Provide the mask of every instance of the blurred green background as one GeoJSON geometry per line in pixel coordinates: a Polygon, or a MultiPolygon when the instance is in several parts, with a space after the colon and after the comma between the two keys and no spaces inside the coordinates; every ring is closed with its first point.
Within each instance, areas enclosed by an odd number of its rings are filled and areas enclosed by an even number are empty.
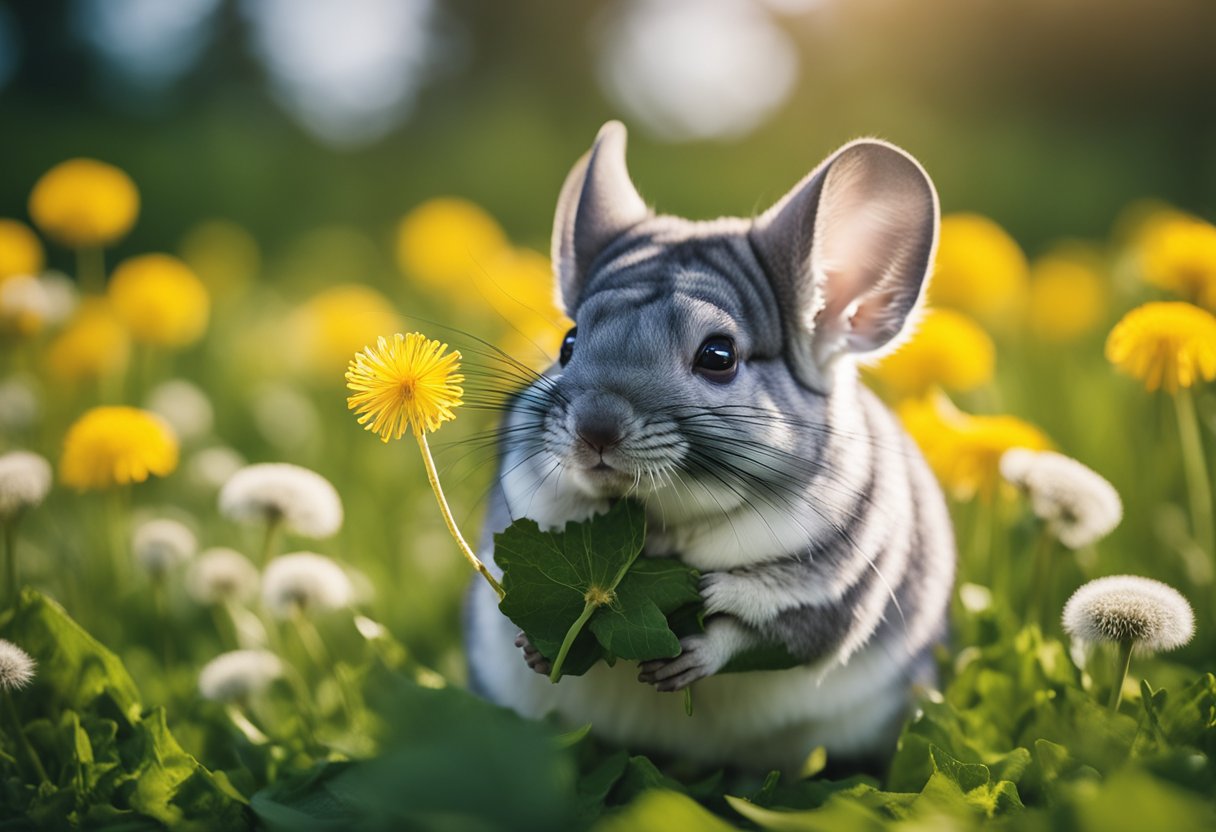
{"type": "Polygon", "coordinates": [[[0,215],[24,217],[24,200],[37,176],[62,158],[80,154],[105,159],[129,171],[144,192],[145,212],[117,255],[164,246],[201,217],[227,217],[249,228],[270,249],[304,227],[338,222],[357,226],[385,241],[403,210],[433,194],[459,193],[485,205],[520,242],[545,246],[555,194],[565,173],[605,119],[620,116],[632,129],[631,165],[643,194],[661,209],[697,216],[747,213],[766,206],[835,146],[857,135],[878,135],[911,149],[934,175],[946,210],[973,209],[994,217],[1033,253],[1053,237],[1105,235],[1121,208],[1137,197],[1157,196],[1204,216],[1216,212],[1216,55],[1216,5],[1206,0],[1020,0],[1000,3],[969,0],[715,0],[711,2],[470,2],[236,2],[232,0],[42,0],[0,5],[0,215]],[[672,128],[671,102],[717,113],[718,128],[672,128]]]}

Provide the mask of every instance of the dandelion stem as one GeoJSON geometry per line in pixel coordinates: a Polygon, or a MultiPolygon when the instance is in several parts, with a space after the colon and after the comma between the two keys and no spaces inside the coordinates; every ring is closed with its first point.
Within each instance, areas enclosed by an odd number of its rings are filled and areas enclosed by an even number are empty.
{"type": "Polygon", "coordinates": [[[3,692],[3,698],[7,715],[11,723],[18,743],[24,751],[40,781],[44,783],[49,783],[50,779],[36,751],[25,734],[22,721],[18,713],[10,690],[6,688],[3,692]]]}
{"type": "Polygon", "coordinates": [[[117,585],[123,585],[126,574],[127,558],[127,547],[125,519],[127,515],[127,492],[125,486],[119,486],[108,491],[104,512],[110,547],[112,579],[117,585]]]}
{"type": "Polygon", "coordinates": [[[298,636],[313,664],[322,672],[332,673],[335,681],[343,710],[352,724],[355,720],[355,714],[345,680],[329,652],[317,628],[300,604],[294,604],[292,610],[292,621],[298,636]]]}
{"type": "Polygon", "coordinates": [[[261,553],[260,565],[264,567],[275,554],[277,550],[279,534],[283,526],[284,521],[282,516],[273,516],[267,523],[261,553]]]}
{"type": "Polygon", "coordinates": [[[77,275],[78,287],[82,293],[97,295],[105,294],[105,273],[104,250],[99,247],[83,247],[76,249],[77,275]]]}
{"type": "Polygon", "coordinates": [[[153,597],[158,623],[157,628],[160,632],[161,652],[163,665],[167,670],[172,667],[174,660],[172,635],[170,631],[170,620],[168,607],[167,588],[163,577],[157,575],[152,582],[153,597]]]}
{"type": "Polygon", "coordinates": [[[1041,630],[1045,630],[1046,624],[1043,617],[1044,610],[1049,607],[1047,596],[1050,592],[1050,580],[1053,562],[1052,556],[1055,538],[1045,523],[1041,529],[1035,545],[1032,568],[1032,579],[1029,592],[1027,621],[1038,624],[1041,630]]]}
{"type": "Polygon", "coordinates": [[[505,597],[505,591],[501,585],[489,571],[485,565],[474,553],[462,535],[452,515],[440,484],[435,466],[425,435],[416,431],[415,436],[418,442],[429,481],[448,529],[461,551],[472,566],[493,588],[500,600],[505,597]]]}
{"type": "Polygon", "coordinates": [[[269,742],[269,738],[244,712],[241,707],[231,703],[226,706],[225,711],[231,721],[252,745],[264,745],[269,742]]]}
{"type": "Polygon", "coordinates": [[[600,605],[598,599],[588,599],[585,603],[584,609],[568,630],[557,655],[553,663],[549,678],[551,682],[555,683],[560,679],[562,666],[570,649],[591,616],[600,605]]]}
{"type": "Polygon", "coordinates": [[[17,519],[13,517],[3,523],[5,570],[7,586],[5,596],[5,607],[15,607],[18,596],[18,572],[16,542],[17,519]]]}
{"type": "Polygon", "coordinates": [[[1216,531],[1213,526],[1212,499],[1205,455],[1199,431],[1194,401],[1189,388],[1182,387],[1173,395],[1178,421],[1180,440],[1191,508],[1193,529],[1200,544],[1210,557],[1216,553],[1216,531]]]}
{"type": "Polygon", "coordinates": [[[1133,646],[1133,642],[1128,638],[1119,643],[1119,656],[1114,685],[1111,691],[1109,705],[1111,712],[1117,712],[1121,703],[1124,682],[1129,670],[1133,646]]]}

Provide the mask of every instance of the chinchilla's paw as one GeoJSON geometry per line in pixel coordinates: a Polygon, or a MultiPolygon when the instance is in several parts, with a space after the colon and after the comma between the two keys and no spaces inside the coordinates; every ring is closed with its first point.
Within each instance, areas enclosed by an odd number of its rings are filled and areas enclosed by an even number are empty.
{"type": "Polygon", "coordinates": [[[520,631],[515,640],[515,645],[523,650],[524,659],[527,665],[538,674],[548,676],[552,669],[552,664],[530,642],[524,632],[520,631]]]}
{"type": "Polygon", "coordinates": [[[724,665],[727,657],[722,654],[717,641],[710,632],[681,638],[681,653],[673,658],[648,661],[640,665],[639,681],[651,684],[659,691],[669,692],[682,690],[698,680],[714,673],[724,665]]]}

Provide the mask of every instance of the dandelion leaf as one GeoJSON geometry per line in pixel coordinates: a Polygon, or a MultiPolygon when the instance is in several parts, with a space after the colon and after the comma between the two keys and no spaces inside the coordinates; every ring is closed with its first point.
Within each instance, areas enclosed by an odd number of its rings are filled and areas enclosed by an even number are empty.
{"type": "Polygon", "coordinates": [[[604,599],[575,640],[563,664],[563,675],[581,675],[599,660],[621,658],[639,660],[676,656],[680,651],[679,640],[669,624],[667,615],[700,602],[697,571],[673,559],[639,558],[646,533],[643,508],[631,501],[620,501],[608,512],[579,523],[568,523],[562,532],[544,532],[531,520],[519,519],[495,538],[495,558],[504,571],[503,584],[506,594],[499,609],[526,633],[534,646],[549,659],[556,657],[568,632],[583,612],[589,598],[599,596],[604,599]]]}

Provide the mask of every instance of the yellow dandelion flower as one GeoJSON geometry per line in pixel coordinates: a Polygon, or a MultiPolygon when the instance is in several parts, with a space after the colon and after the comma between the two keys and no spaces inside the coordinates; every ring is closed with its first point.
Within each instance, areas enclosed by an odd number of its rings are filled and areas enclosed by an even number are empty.
{"type": "Polygon", "coordinates": [[[466,286],[507,243],[505,234],[495,219],[476,204],[460,198],[442,197],[424,202],[405,216],[399,225],[396,242],[397,263],[405,275],[445,294],[460,296],[466,286]]]}
{"type": "Polygon", "coordinates": [[[1123,372],[1143,382],[1147,390],[1152,391],[1162,388],[1171,393],[1192,386],[1201,379],[1209,381],[1216,377],[1216,316],[1194,305],[1182,302],[1150,302],[1130,311],[1114,327],[1107,338],[1105,352],[1107,359],[1123,372]]]}
{"type": "Polygon", "coordinates": [[[202,281],[212,295],[218,299],[237,295],[256,278],[261,267],[261,254],[257,241],[250,232],[235,223],[224,220],[209,220],[194,226],[183,239],[179,248],[180,257],[202,281]]]}
{"type": "Polygon", "coordinates": [[[356,392],[347,399],[348,407],[359,415],[358,421],[368,430],[375,432],[386,442],[391,438],[400,438],[408,428],[416,435],[437,430],[442,423],[455,418],[454,409],[462,404],[464,376],[459,373],[460,352],[447,353],[447,346],[418,333],[403,335],[399,333],[388,339],[380,337],[376,345],[356,354],[346,374],[347,386],[356,392]]]}
{"type": "Polygon", "coordinates": [[[40,240],[28,226],[16,220],[0,218],[0,281],[16,275],[38,275],[45,265],[45,254],[40,240]]]}
{"type": "Polygon", "coordinates": [[[977,214],[959,213],[943,216],[937,254],[928,296],[932,305],[956,308],[978,318],[989,325],[1007,327],[1017,317],[1011,314],[1019,311],[1024,301],[1028,270],[1027,259],[1014,239],[991,219],[977,214]]]}
{"type": "Polygon", "coordinates": [[[102,489],[144,481],[151,475],[166,476],[177,467],[179,449],[178,440],[167,423],[151,412],[127,406],[94,407],[81,416],[68,430],[60,463],[60,478],[66,484],[82,491],[102,489]]]}
{"type": "Polygon", "coordinates": [[[147,254],[126,259],[114,269],[108,289],[108,294],[115,312],[128,328],[135,340],[143,343],[169,347],[185,346],[198,340],[206,330],[210,303],[206,288],[185,263],[168,254],[147,254]]]}
{"type": "Polygon", "coordinates": [[[116,241],[127,234],[136,220],[140,205],[138,190],[129,176],[117,167],[94,159],[78,158],[60,163],[44,174],[36,183],[30,196],[28,210],[35,223],[47,236],[71,248],[103,247],[116,241]]]}
{"type": "Polygon", "coordinates": [[[402,318],[387,298],[373,288],[357,284],[344,284],[331,287],[315,295],[296,309],[289,319],[290,338],[299,348],[295,358],[299,370],[330,378],[347,365],[351,355],[375,339],[379,333],[401,329],[402,318]]]}
{"type": "Polygon", "coordinates": [[[1038,427],[1011,415],[973,415],[960,411],[943,395],[909,400],[899,405],[898,412],[908,432],[916,441],[942,484],[955,499],[966,501],[978,496],[991,501],[1001,484],[1000,461],[1005,452],[1013,448],[1044,450],[1050,448],[1051,442],[1038,427]]]}
{"type": "Polygon", "coordinates": [[[1027,309],[1027,322],[1033,333],[1045,340],[1057,343],[1071,342],[1093,330],[1104,318],[1108,306],[1109,284],[1100,271],[1100,256],[1088,247],[1070,245],[1057,248],[1037,259],[1032,266],[1027,309]]]}
{"type": "Polygon", "coordinates": [[[376,347],[368,347],[354,356],[346,373],[347,385],[354,392],[347,400],[348,408],[355,412],[365,429],[378,433],[383,441],[401,437],[409,427],[417,442],[431,487],[449,531],[467,561],[490,585],[501,599],[505,594],[502,586],[473,551],[459,530],[443,492],[426,437],[444,422],[455,418],[454,409],[462,404],[464,376],[459,373],[460,352],[447,352],[447,346],[416,332],[408,335],[396,334],[389,339],[379,337],[376,347]]]}
{"type": "Polygon", "coordinates": [[[995,347],[990,337],[978,324],[964,314],[948,309],[929,309],[921,318],[912,337],[872,368],[871,374],[897,397],[921,396],[937,386],[956,391],[972,390],[991,381],[995,364],[995,347]]]}
{"type": "Polygon", "coordinates": [[[59,333],[47,348],[46,361],[50,373],[60,379],[72,382],[107,377],[121,372],[126,368],[130,354],[130,338],[125,328],[116,317],[107,301],[100,298],[87,298],[82,302],[75,315],[63,331],[59,333]]]}
{"type": "Polygon", "coordinates": [[[1137,241],[1137,259],[1144,280],[1154,286],[1180,295],[1187,300],[1211,309],[1216,309],[1216,225],[1176,211],[1163,211],[1145,221],[1137,241]]]}

